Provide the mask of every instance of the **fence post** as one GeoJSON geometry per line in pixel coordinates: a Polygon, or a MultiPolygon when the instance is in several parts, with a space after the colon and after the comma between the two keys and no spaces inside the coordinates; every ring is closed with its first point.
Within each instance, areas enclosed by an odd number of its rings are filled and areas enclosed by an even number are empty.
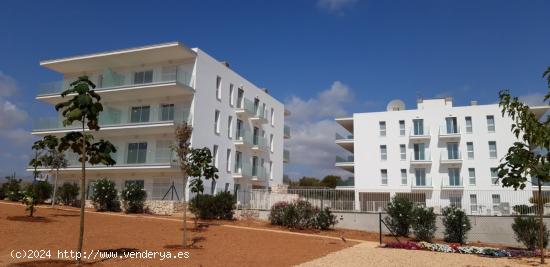
{"type": "Polygon", "coordinates": [[[379,212],[379,242],[381,246],[382,243],[382,214],[383,213],[379,212]]]}

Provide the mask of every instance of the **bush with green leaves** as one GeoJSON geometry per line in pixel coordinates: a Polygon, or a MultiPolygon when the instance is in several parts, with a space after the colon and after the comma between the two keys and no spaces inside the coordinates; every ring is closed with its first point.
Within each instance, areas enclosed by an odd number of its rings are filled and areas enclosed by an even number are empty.
{"type": "Polygon", "coordinates": [[[189,209],[197,218],[204,219],[213,219],[232,220],[234,215],[234,211],[236,207],[236,199],[231,193],[227,192],[218,192],[217,194],[213,195],[198,194],[190,201],[189,205],[189,209]]]}
{"type": "MultiPolygon", "coordinates": [[[[516,240],[526,246],[527,249],[531,250],[535,250],[539,245],[539,229],[540,225],[539,220],[532,216],[522,216],[514,218],[512,228],[514,232],[516,240]]],[[[550,233],[547,228],[545,224],[543,224],[543,241],[544,247],[547,247],[550,233]]]]}
{"type": "Polygon", "coordinates": [[[7,182],[3,184],[3,190],[6,198],[11,201],[19,201],[23,198],[24,194],[22,190],[22,186],[21,185],[22,181],[23,180],[12,177],[6,177],[7,181],[7,182]]]}
{"type": "Polygon", "coordinates": [[[94,206],[97,211],[120,211],[120,204],[118,200],[117,193],[114,182],[105,178],[95,181],[92,186],[93,188],[93,193],[91,197],[94,206]]]}
{"type": "Polygon", "coordinates": [[[445,228],[444,235],[444,241],[451,243],[457,243],[464,244],[466,240],[467,233],[471,228],[470,220],[463,210],[454,206],[443,208],[442,213],[443,217],[442,221],[445,228]]]}
{"type": "Polygon", "coordinates": [[[57,196],[60,201],[65,205],[74,206],[79,206],[79,202],[77,198],[79,194],[79,187],[76,183],[72,182],[74,183],[65,182],[58,188],[57,192],[57,196]]]}
{"type": "Polygon", "coordinates": [[[313,206],[308,201],[298,200],[291,203],[283,202],[275,203],[271,208],[269,217],[271,224],[284,226],[289,228],[304,229],[318,229],[325,230],[334,226],[337,222],[336,218],[328,208],[321,210],[313,206]]]}
{"type": "Polygon", "coordinates": [[[53,186],[49,183],[45,181],[37,181],[27,187],[27,191],[32,189],[33,191],[34,189],[34,195],[36,199],[36,203],[44,203],[44,201],[51,198],[53,190],[53,186]]]}
{"type": "Polygon", "coordinates": [[[515,205],[512,207],[513,211],[520,215],[531,214],[535,214],[536,212],[536,207],[535,205],[531,206],[523,204],[519,204],[521,205],[515,205]]]}
{"type": "Polygon", "coordinates": [[[409,234],[412,214],[414,203],[407,198],[406,197],[397,195],[391,200],[386,209],[388,216],[384,220],[389,229],[395,234],[399,236],[407,237],[409,234]]]}
{"type": "Polygon", "coordinates": [[[143,213],[144,209],[144,203],[147,196],[146,191],[142,187],[142,186],[136,183],[129,183],[123,190],[121,196],[124,209],[125,213],[143,213]]]}
{"type": "Polygon", "coordinates": [[[26,188],[25,192],[21,200],[24,205],[25,203],[26,207],[26,211],[29,211],[29,217],[33,217],[35,209],[35,205],[37,204],[36,189],[35,191],[33,187],[34,185],[33,184],[29,184],[26,188]]]}
{"type": "Polygon", "coordinates": [[[421,206],[416,206],[413,210],[411,220],[411,227],[414,234],[417,239],[421,241],[431,242],[435,234],[437,228],[436,225],[436,215],[434,212],[432,207],[428,208],[425,208],[421,206]]]}

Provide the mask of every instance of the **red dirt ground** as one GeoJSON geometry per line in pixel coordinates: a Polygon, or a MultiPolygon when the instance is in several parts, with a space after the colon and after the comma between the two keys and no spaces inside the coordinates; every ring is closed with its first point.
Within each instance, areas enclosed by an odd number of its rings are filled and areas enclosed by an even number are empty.
{"type": "MultiPolygon", "coordinates": [[[[160,220],[146,216],[140,217],[115,216],[98,213],[86,213],[86,223],[84,251],[102,250],[123,252],[136,251],[140,252],[151,251],[176,254],[180,252],[189,251],[189,259],[152,259],[87,259],[85,263],[96,266],[222,266],[290,266],[321,257],[331,252],[352,246],[355,242],[310,236],[300,236],[291,234],[243,229],[217,225],[211,225],[200,231],[190,232],[191,237],[196,240],[195,249],[183,249],[178,247],[182,238],[181,222],[168,219],[160,220]]],[[[40,208],[36,211],[34,219],[27,219],[24,206],[0,202],[0,265],[25,266],[64,266],[71,265],[75,262],[57,258],[57,250],[76,250],[79,218],[77,210],[54,210],[47,208],[40,208]],[[21,259],[13,259],[9,254],[13,251],[31,250],[51,250],[51,260],[21,259]]],[[[339,236],[339,232],[333,232],[334,235],[339,236]]],[[[187,224],[192,229],[192,222],[187,224]]]]}

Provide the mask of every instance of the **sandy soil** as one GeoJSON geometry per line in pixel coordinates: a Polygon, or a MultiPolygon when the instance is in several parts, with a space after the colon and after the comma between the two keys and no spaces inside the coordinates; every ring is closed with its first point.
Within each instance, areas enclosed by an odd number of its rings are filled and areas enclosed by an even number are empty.
{"type": "Polygon", "coordinates": [[[344,267],[375,266],[405,266],[409,267],[442,266],[450,267],[453,266],[496,266],[500,267],[511,266],[539,266],[538,259],[533,258],[521,259],[496,258],[484,257],[473,255],[456,254],[424,251],[418,251],[399,249],[379,248],[377,243],[373,242],[364,242],[353,247],[332,253],[324,257],[299,265],[301,267],[336,267],[340,266],[344,267]]]}
{"type": "MultiPolygon", "coordinates": [[[[191,236],[195,239],[195,249],[183,249],[178,247],[182,239],[181,223],[173,219],[159,219],[146,216],[134,217],[110,215],[99,213],[86,213],[85,251],[115,251],[120,253],[134,251],[139,252],[152,251],[176,254],[187,251],[190,257],[186,259],[166,259],[162,261],[155,259],[88,259],[87,262],[97,266],[176,266],[290,266],[309,261],[356,244],[350,241],[344,242],[338,238],[328,238],[250,229],[237,226],[223,226],[211,225],[199,231],[192,232],[191,236]]],[[[78,224],[79,217],[77,211],[56,210],[41,208],[37,210],[35,219],[27,219],[23,206],[0,202],[0,266],[10,265],[15,266],[65,266],[73,261],[64,261],[57,258],[57,250],[74,250],[77,244],[78,224]],[[51,260],[40,260],[37,265],[35,259],[12,259],[11,254],[12,250],[18,251],[27,250],[52,250],[51,260]]]]}

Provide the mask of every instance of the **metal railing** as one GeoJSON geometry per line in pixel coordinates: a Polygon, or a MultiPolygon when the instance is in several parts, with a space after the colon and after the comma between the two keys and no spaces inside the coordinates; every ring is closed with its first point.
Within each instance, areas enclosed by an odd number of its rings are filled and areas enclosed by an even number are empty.
{"type": "MultiPolygon", "coordinates": [[[[95,90],[97,91],[115,88],[129,87],[146,85],[150,85],[174,82],[191,87],[192,87],[192,74],[185,69],[184,66],[164,66],[159,69],[158,67],[153,69],[151,78],[138,79],[135,73],[141,71],[137,69],[121,72],[106,68],[102,73],[98,74],[96,79],[91,79],[96,86],[95,90]]],[[[70,88],[71,83],[76,80],[76,78],[71,80],[64,80],[40,84],[38,87],[38,95],[58,94],[70,88]]]]}

